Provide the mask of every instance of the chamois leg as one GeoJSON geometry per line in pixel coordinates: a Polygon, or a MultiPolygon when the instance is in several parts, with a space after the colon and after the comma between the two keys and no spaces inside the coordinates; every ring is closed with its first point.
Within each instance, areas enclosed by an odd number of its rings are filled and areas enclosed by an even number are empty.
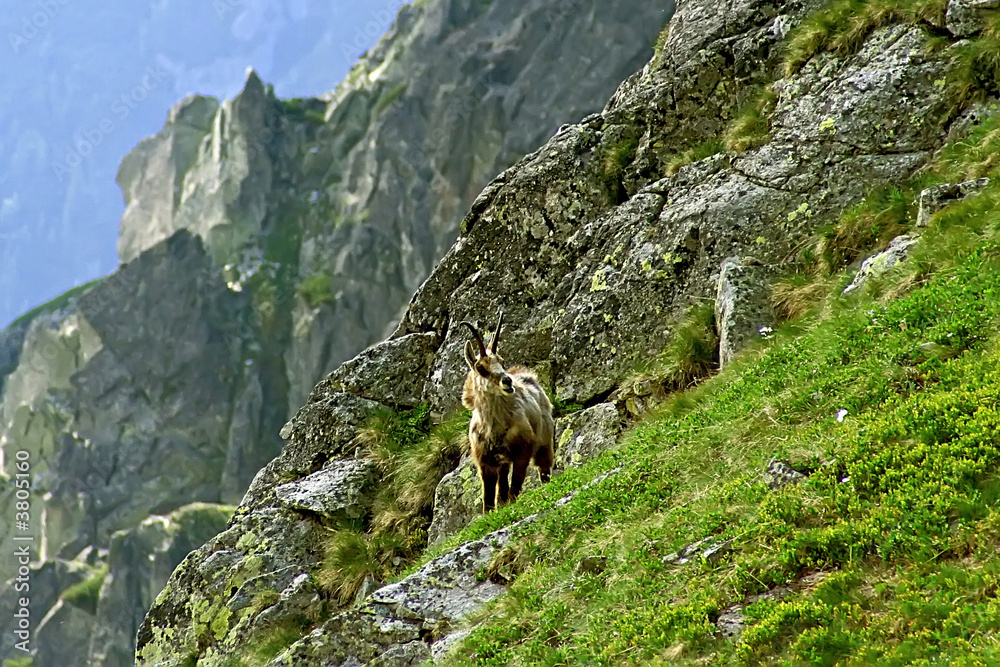
{"type": "Polygon", "coordinates": [[[540,480],[544,484],[550,480],[550,475],[553,464],[554,455],[551,447],[546,447],[542,446],[536,451],[534,457],[534,463],[539,469],[540,480]]]}
{"type": "Polygon", "coordinates": [[[520,492],[526,475],[529,459],[524,459],[518,460],[513,463],[513,471],[509,494],[510,502],[515,501],[520,492]]]}
{"type": "Polygon", "coordinates": [[[508,503],[509,497],[509,486],[510,464],[506,463],[500,466],[499,471],[498,484],[499,482],[499,503],[502,505],[508,503]]]}
{"type": "Polygon", "coordinates": [[[495,506],[496,489],[498,480],[497,470],[494,468],[489,468],[485,466],[480,466],[480,473],[483,485],[483,512],[487,513],[493,510],[495,506]]]}

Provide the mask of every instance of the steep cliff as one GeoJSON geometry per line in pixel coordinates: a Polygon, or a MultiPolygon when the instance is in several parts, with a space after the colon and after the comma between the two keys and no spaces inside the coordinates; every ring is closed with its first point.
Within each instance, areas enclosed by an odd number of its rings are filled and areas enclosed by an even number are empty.
{"type": "MultiPolygon", "coordinates": [[[[417,291],[394,333],[321,381],[281,434],[288,440],[281,455],[259,473],[226,531],[189,556],[174,574],[139,630],[139,664],[220,663],[226,655],[273,664],[416,664],[445,655],[486,603],[504,593],[535,552],[558,553],[541,533],[521,553],[509,540],[538,523],[560,536],[603,524],[599,501],[634,509],[640,519],[662,510],[674,474],[659,474],[647,445],[636,459],[603,458],[584,475],[565,474],[533,506],[520,502],[475,524],[471,540],[426,563],[422,569],[375,591],[358,563],[397,559],[392,525],[401,520],[419,540],[430,516],[418,512],[410,525],[398,516],[409,500],[387,509],[365,495],[355,511],[372,516],[367,524],[344,524],[342,506],[330,512],[301,495],[362,459],[385,465],[372,435],[390,408],[446,414],[457,409],[466,334],[455,323],[468,319],[487,326],[499,305],[508,317],[502,345],[516,361],[536,368],[565,411],[586,407],[612,419],[575,414],[561,420],[559,441],[583,452],[576,429],[604,431],[601,442],[613,441],[619,419],[656,392],[684,386],[692,379],[632,382],[637,370],[677,344],[700,300],[715,300],[722,271],[728,299],[751,292],[756,313],[760,294],[780,264],[812,266],[812,247],[820,237],[827,269],[838,270],[898,225],[842,231],[845,210],[859,220],[868,204],[929,166],[949,136],[962,136],[983,114],[972,102],[996,91],[996,68],[980,56],[996,35],[977,4],[963,2],[837,3],[806,2],[741,2],[682,1],[651,62],[620,86],[602,111],[568,127],[485,186],[462,224],[462,234],[417,291]],[[839,233],[853,251],[832,250],[839,233]],[[343,591],[360,591],[355,605],[343,591]],[[355,547],[353,568],[345,544],[355,547]]],[[[718,325],[729,341],[726,362],[737,349],[769,337],[771,320],[755,315],[718,325]]],[[[708,537],[664,557],[659,568],[696,559],[713,566],[733,544],[708,537]]],[[[435,521],[444,497],[459,508],[444,536],[468,521],[470,499],[459,483],[446,493],[438,487],[435,521]]],[[[598,559],[555,566],[579,576],[597,574],[606,566],[598,559]]],[[[644,648],[641,619],[621,633],[629,638],[621,656],[644,648]]],[[[717,607],[697,607],[700,632],[720,618],[717,607]]],[[[773,479],[796,479],[787,466],[774,466],[773,479]]],[[[776,423],[780,415],[769,405],[755,407],[776,423]]],[[[515,630],[490,626],[490,637],[505,637],[515,630]]],[[[540,642],[550,648],[567,639],[549,635],[540,642]]],[[[552,601],[552,614],[569,614],[564,603],[552,601]]],[[[503,640],[482,650],[499,656],[503,640]]],[[[540,616],[548,611],[523,591],[540,616]]],[[[806,394],[827,405],[824,393],[806,394]]]]}
{"type": "MultiPolygon", "coordinates": [[[[256,473],[280,452],[279,431],[318,377],[380,337],[457,234],[461,216],[486,182],[557,128],[598,108],[616,84],[645,60],[673,4],[619,3],[612,10],[597,2],[419,2],[402,10],[392,30],[336,91],[318,98],[282,100],[250,70],[242,92],[230,101],[192,95],[172,109],[161,132],[142,141],[122,162],[117,177],[128,207],[121,221],[120,270],[30,311],[0,336],[0,432],[5,476],[0,491],[0,512],[13,517],[16,499],[13,480],[15,453],[30,457],[32,481],[33,586],[52,593],[31,598],[32,619],[43,620],[47,646],[76,648],[36,655],[36,664],[127,664],[138,621],[183,555],[217,531],[256,473]],[[62,602],[62,592],[79,584],[89,589],[80,605],[62,602]]],[[[0,579],[8,580],[18,565],[9,559],[0,564],[0,579]]],[[[3,637],[0,659],[22,657],[3,637]]],[[[21,528],[4,522],[0,535],[6,541],[21,528]]]]}

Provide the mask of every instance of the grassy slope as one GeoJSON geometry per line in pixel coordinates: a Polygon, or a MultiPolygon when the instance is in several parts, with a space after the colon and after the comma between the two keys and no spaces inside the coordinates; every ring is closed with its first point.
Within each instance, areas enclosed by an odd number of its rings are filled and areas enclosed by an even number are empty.
{"type": "Polygon", "coordinates": [[[903,664],[916,657],[956,660],[974,653],[1000,662],[1000,597],[1000,510],[1000,347],[996,328],[1000,317],[1000,212],[998,186],[940,216],[912,263],[882,283],[882,290],[910,284],[923,263],[937,263],[934,274],[897,299],[870,294],[849,303],[830,303],[823,313],[788,326],[766,351],[751,353],[721,375],[680,396],[629,433],[622,448],[479,521],[456,541],[475,536],[542,508],[606,470],[621,465],[622,472],[581,492],[574,500],[526,530],[501,576],[516,578],[512,591],[468,641],[466,655],[476,664],[610,664],[711,656],[715,662],[786,660],[829,665],[850,654],[856,664],[903,664]],[[724,609],[777,586],[796,583],[818,572],[781,601],[762,601],[747,608],[750,625],[738,647],[716,636],[713,623],[724,609]],[[733,541],[731,550],[715,562],[673,566],[662,562],[666,555],[702,538],[733,541]],[[760,477],[771,457],[786,458],[811,475],[804,483],[771,492],[760,477]],[[576,576],[572,569],[584,556],[605,556],[608,565],[601,574],[576,576]]]}
{"type": "MultiPolygon", "coordinates": [[[[640,664],[1000,664],[1000,508],[1000,182],[1000,123],[994,118],[964,142],[945,151],[921,178],[844,215],[842,227],[875,226],[871,241],[879,241],[883,206],[901,232],[912,221],[898,215],[926,184],[990,175],[992,187],[939,213],[908,262],[849,301],[836,297],[846,280],[829,262],[807,258],[799,293],[815,300],[812,308],[778,332],[766,349],[750,352],[722,374],[675,398],[628,433],[621,448],[479,520],[449,544],[456,544],[550,507],[560,497],[618,466],[621,472],[584,489],[569,503],[523,529],[516,548],[501,555],[484,575],[513,582],[511,593],[492,607],[453,659],[457,664],[640,664]],[[720,557],[681,566],[668,564],[663,557],[703,538],[731,544],[720,557]],[[760,477],[770,458],[786,459],[810,475],[806,481],[773,492],[760,477]],[[746,603],[747,627],[739,644],[720,637],[714,624],[724,609],[746,603]],[[606,557],[600,572],[575,573],[582,558],[606,557]],[[781,585],[789,590],[780,600],[751,598],[781,585]]],[[[837,228],[821,233],[819,247],[828,254],[837,228]]]]}

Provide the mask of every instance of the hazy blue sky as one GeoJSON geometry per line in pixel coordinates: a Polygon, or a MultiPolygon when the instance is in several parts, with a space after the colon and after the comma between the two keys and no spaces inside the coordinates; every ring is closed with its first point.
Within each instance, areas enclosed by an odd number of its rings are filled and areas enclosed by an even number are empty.
{"type": "Polygon", "coordinates": [[[283,97],[318,95],[334,88],[357,57],[387,31],[403,0],[102,0],[32,0],[0,14],[0,324],[0,329],[21,313],[73,287],[116,270],[116,245],[123,200],[114,179],[119,161],[142,138],[160,130],[171,105],[193,92],[229,98],[238,92],[250,65],[283,97]]]}

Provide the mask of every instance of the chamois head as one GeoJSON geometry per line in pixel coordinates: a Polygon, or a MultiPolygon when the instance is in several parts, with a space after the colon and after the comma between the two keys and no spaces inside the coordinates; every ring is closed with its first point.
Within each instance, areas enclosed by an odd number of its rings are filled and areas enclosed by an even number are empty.
{"type": "Polygon", "coordinates": [[[503,365],[503,359],[498,355],[497,350],[498,341],[503,320],[503,313],[501,309],[498,313],[498,321],[488,349],[485,344],[482,337],[474,325],[465,320],[459,323],[469,328],[478,346],[478,354],[471,341],[468,341],[465,348],[465,361],[476,378],[476,385],[482,390],[492,393],[508,395],[513,394],[515,390],[512,379],[507,373],[503,365]]]}

